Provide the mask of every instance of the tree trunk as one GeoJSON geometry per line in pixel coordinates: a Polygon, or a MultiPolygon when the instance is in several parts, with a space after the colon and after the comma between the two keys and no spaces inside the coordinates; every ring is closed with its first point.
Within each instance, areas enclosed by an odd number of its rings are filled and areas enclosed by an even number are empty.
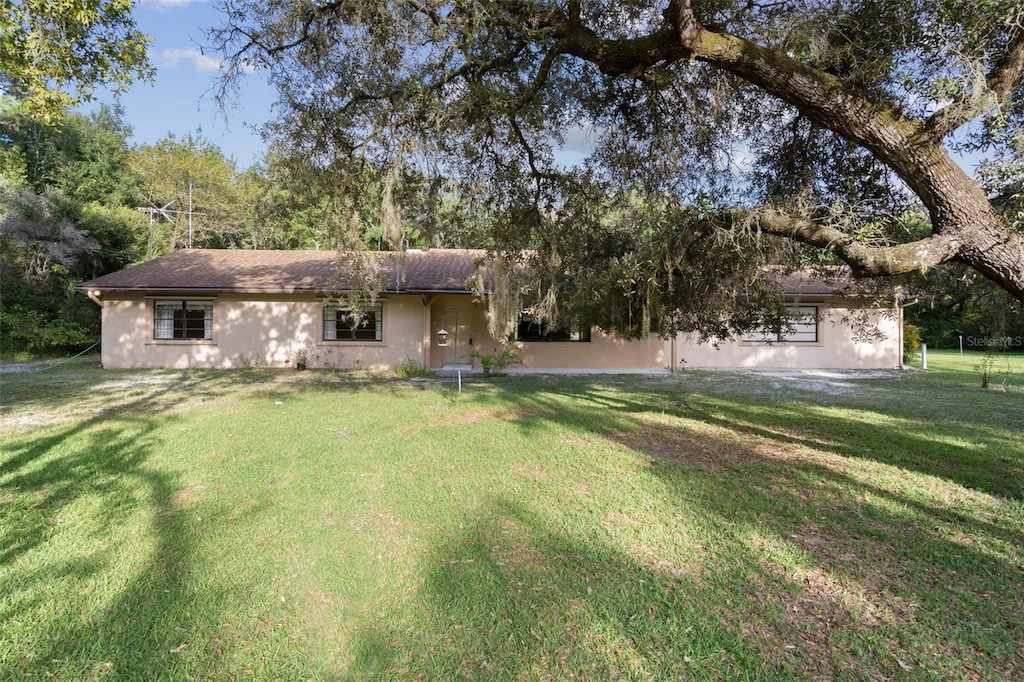
{"type": "MultiPolygon", "coordinates": [[[[877,248],[859,244],[835,251],[860,274],[885,275],[929,269],[949,260],[964,262],[1024,303],[1024,235],[1014,230],[995,210],[979,185],[949,156],[940,137],[922,122],[903,118],[897,112],[850,93],[839,79],[812,69],[791,58],[730,35],[710,32],[697,25],[693,34],[684,40],[695,58],[728,71],[782,99],[815,122],[864,147],[895,172],[918,197],[929,212],[933,230],[932,237],[894,247],[877,248]]],[[[826,246],[819,232],[814,239],[803,239],[795,234],[788,235],[819,247],[826,246]]]]}
{"type": "Polygon", "coordinates": [[[960,239],[962,245],[955,259],[973,268],[989,279],[996,283],[1020,301],[1024,302],[1024,237],[1014,232],[998,217],[994,220],[990,217],[988,221],[981,220],[965,226],[956,232],[960,239]]]}

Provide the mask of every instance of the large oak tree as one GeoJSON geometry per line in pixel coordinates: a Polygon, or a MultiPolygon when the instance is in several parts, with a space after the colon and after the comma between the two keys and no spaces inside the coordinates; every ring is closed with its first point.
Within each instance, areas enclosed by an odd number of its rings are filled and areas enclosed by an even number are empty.
{"type": "MultiPolygon", "coordinates": [[[[563,270],[578,251],[617,252],[618,279],[659,279],[651,290],[679,292],[690,268],[708,267],[709,278],[726,269],[722,249],[774,244],[768,234],[833,254],[860,276],[889,276],[926,271],[950,262],[964,263],[1024,301],[1024,240],[1019,211],[1024,143],[1024,8],[1018,0],[449,0],[222,1],[228,23],[211,33],[236,75],[253,66],[266,72],[281,94],[279,116],[268,132],[319,164],[341,155],[429,160],[445,174],[486,189],[487,206],[507,216],[512,234],[546,222],[563,270]],[[570,168],[558,147],[574,134],[588,136],[589,159],[570,168]],[[951,149],[985,159],[979,181],[960,166],[951,149]],[[637,251],[633,230],[660,244],[658,252],[637,251]],[[626,256],[657,265],[630,273],[626,256]]],[[[706,284],[690,286],[690,305],[707,294],[706,284]]],[[[700,327],[692,318],[674,326],[700,327]]]]}

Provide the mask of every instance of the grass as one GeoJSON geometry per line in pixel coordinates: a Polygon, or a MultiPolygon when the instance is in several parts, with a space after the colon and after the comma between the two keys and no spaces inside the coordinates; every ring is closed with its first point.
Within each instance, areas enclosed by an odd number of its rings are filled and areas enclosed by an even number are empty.
{"type": "Polygon", "coordinates": [[[1024,357],[1014,357],[986,391],[973,368],[981,357],[929,351],[929,370],[870,380],[829,381],[691,371],[674,377],[515,377],[469,382],[460,396],[450,383],[394,380],[330,372],[102,371],[86,358],[43,372],[0,377],[0,679],[394,679],[1007,679],[1024,677],[1024,357]]]}

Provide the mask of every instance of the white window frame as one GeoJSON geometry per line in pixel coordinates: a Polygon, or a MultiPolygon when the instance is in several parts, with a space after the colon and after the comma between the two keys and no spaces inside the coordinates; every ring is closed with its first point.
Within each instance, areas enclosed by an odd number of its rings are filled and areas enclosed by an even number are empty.
{"type": "Polygon", "coordinates": [[[178,342],[195,343],[212,342],[214,338],[215,299],[206,298],[182,297],[180,298],[163,298],[153,299],[151,312],[152,330],[152,340],[158,342],[178,342]],[[188,336],[190,330],[186,313],[203,310],[203,325],[202,336],[188,336]],[[184,311],[185,315],[181,320],[180,328],[175,313],[179,311],[184,311]],[[176,335],[180,331],[181,335],[176,335]]]}
{"type": "MultiPolygon", "coordinates": [[[[357,338],[355,334],[360,330],[359,325],[354,326],[350,331],[352,335],[346,338],[340,334],[337,325],[339,320],[352,312],[352,308],[337,302],[325,302],[322,307],[321,338],[326,343],[381,343],[383,339],[383,304],[379,302],[362,310],[364,319],[371,314],[374,318],[373,338],[357,338]]],[[[362,331],[369,331],[363,327],[362,331]]]]}
{"type": "Polygon", "coordinates": [[[819,317],[819,307],[815,305],[794,305],[787,307],[789,322],[789,328],[784,328],[777,332],[773,330],[762,328],[751,329],[742,336],[742,341],[746,343],[791,344],[815,344],[820,342],[819,317]]]}

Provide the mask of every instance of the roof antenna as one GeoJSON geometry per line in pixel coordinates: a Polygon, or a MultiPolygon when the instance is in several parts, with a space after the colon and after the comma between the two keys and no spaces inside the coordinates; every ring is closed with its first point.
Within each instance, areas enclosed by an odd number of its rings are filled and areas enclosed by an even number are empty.
{"type": "MultiPolygon", "coordinates": [[[[149,214],[149,232],[147,252],[147,260],[153,259],[154,235],[154,214],[160,214],[169,222],[174,222],[167,210],[176,200],[173,199],[161,207],[147,206],[149,207],[136,207],[136,210],[149,214]]],[[[174,214],[178,211],[172,211],[174,214]]]]}
{"type": "MultiPolygon", "coordinates": [[[[178,199],[172,199],[161,207],[153,205],[136,207],[136,210],[149,214],[149,236],[147,252],[147,260],[154,258],[154,215],[161,215],[168,223],[176,223],[178,215],[185,214],[187,218],[187,249],[193,249],[193,216],[204,216],[208,214],[193,211],[193,199],[194,181],[190,176],[189,180],[188,211],[170,210],[168,209],[178,199]]],[[[172,239],[171,249],[174,250],[174,240],[172,239]]]]}
{"type": "Polygon", "coordinates": [[[193,194],[194,182],[190,176],[189,178],[189,196],[188,219],[188,248],[192,250],[193,244],[192,238],[193,232],[193,226],[192,222],[193,212],[193,194]]]}

